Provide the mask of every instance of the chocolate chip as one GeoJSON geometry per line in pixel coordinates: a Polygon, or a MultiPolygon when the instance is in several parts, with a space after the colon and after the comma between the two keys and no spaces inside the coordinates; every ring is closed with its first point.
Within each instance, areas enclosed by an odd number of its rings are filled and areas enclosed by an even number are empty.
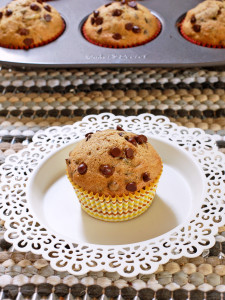
{"type": "Polygon", "coordinates": [[[116,9],[112,12],[112,16],[120,16],[122,14],[122,10],[118,9],[116,9]]]}
{"type": "Polygon", "coordinates": [[[20,28],[22,29],[19,29],[18,33],[21,35],[28,35],[29,34],[29,30],[25,28],[20,28]]]}
{"type": "Polygon", "coordinates": [[[92,17],[91,19],[91,23],[93,26],[95,22],[95,18],[92,17]]]}
{"type": "Polygon", "coordinates": [[[119,157],[121,153],[121,150],[117,147],[115,147],[111,149],[110,152],[111,156],[115,157],[119,157]]]}
{"type": "Polygon", "coordinates": [[[101,165],[99,169],[101,173],[107,177],[108,177],[112,175],[114,171],[114,168],[108,165],[101,165]]]}
{"type": "Polygon", "coordinates": [[[146,182],[150,181],[150,177],[149,173],[146,172],[142,174],[143,181],[146,182]]]}
{"type": "Polygon", "coordinates": [[[130,1],[129,3],[128,1],[128,7],[129,5],[132,9],[133,8],[137,10],[138,8],[137,7],[137,3],[134,1],[130,1]]]}
{"type": "Polygon", "coordinates": [[[131,143],[135,146],[137,145],[137,141],[136,141],[135,137],[129,137],[131,138],[127,138],[127,141],[131,143]]]}
{"type": "Polygon", "coordinates": [[[135,33],[140,33],[141,31],[140,27],[139,27],[135,25],[134,27],[133,25],[132,31],[135,33]]]}
{"type": "Polygon", "coordinates": [[[70,165],[71,161],[70,163],[70,159],[66,159],[66,164],[69,165],[70,165]]]}
{"type": "Polygon", "coordinates": [[[118,183],[114,181],[110,182],[109,181],[108,188],[112,191],[117,191],[119,187],[118,183]]]}
{"type": "Polygon", "coordinates": [[[105,7],[107,7],[111,5],[113,3],[111,2],[107,4],[105,4],[105,7]]]}
{"type": "Polygon", "coordinates": [[[124,133],[119,133],[119,137],[120,135],[122,138],[123,134],[124,133]]]}
{"type": "Polygon", "coordinates": [[[51,12],[51,7],[49,5],[45,5],[44,8],[46,11],[51,12]]]}
{"type": "Polygon", "coordinates": [[[196,22],[196,18],[193,14],[190,20],[190,21],[192,24],[196,22]]]}
{"type": "Polygon", "coordinates": [[[35,0],[39,3],[42,4],[44,2],[41,0],[35,0]]]}
{"type": "Polygon", "coordinates": [[[92,132],[85,134],[86,140],[87,141],[92,137],[90,136],[94,133],[92,132]]]}
{"type": "Polygon", "coordinates": [[[131,31],[133,27],[133,23],[129,23],[125,24],[125,29],[129,31],[130,29],[131,31]]]}
{"type": "Polygon", "coordinates": [[[97,17],[95,20],[96,25],[101,25],[103,22],[103,18],[101,17],[97,17]]]}
{"type": "Polygon", "coordinates": [[[114,33],[112,37],[114,38],[112,39],[119,40],[122,38],[121,34],[117,33],[115,33],[115,35],[114,33]]]}
{"type": "Polygon", "coordinates": [[[220,8],[217,13],[217,15],[220,15],[222,11],[221,10],[220,8]]]}
{"type": "Polygon", "coordinates": [[[4,13],[0,12],[0,20],[2,18],[3,14],[4,13]]]}
{"type": "Polygon", "coordinates": [[[13,11],[9,9],[7,9],[5,14],[8,18],[11,14],[12,16],[13,11]]]}
{"type": "Polygon", "coordinates": [[[48,14],[46,14],[45,13],[44,18],[46,22],[50,22],[52,18],[52,16],[48,14]]]}
{"type": "Polygon", "coordinates": [[[34,42],[35,41],[31,38],[27,38],[23,40],[23,43],[27,46],[31,46],[34,42]]]}
{"type": "Polygon", "coordinates": [[[133,149],[129,148],[126,148],[125,150],[125,154],[127,158],[131,158],[130,159],[134,157],[134,153],[133,149]]]}
{"type": "Polygon", "coordinates": [[[38,11],[42,9],[37,5],[38,4],[33,3],[30,5],[30,8],[34,11],[38,11]]]}
{"type": "Polygon", "coordinates": [[[136,140],[138,144],[142,144],[147,142],[147,137],[144,135],[139,135],[135,137],[135,141],[136,140]]]}
{"type": "Polygon", "coordinates": [[[200,32],[201,28],[201,26],[196,24],[194,25],[192,26],[194,27],[192,27],[195,32],[200,32]]]}
{"type": "Polygon", "coordinates": [[[116,130],[120,131],[124,131],[124,129],[119,125],[117,125],[116,130]]]}
{"type": "Polygon", "coordinates": [[[102,30],[102,27],[98,29],[97,32],[99,34],[101,34],[102,30]]]}
{"type": "Polygon", "coordinates": [[[127,191],[133,192],[137,190],[137,186],[135,182],[130,182],[132,183],[128,183],[126,186],[126,190],[129,190],[127,191]]]}
{"type": "Polygon", "coordinates": [[[94,18],[97,18],[99,16],[99,12],[100,11],[96,10],[94,11],[93,12],[94,18]]]}
{"type": "Polygon", "coordinates": [[[80,174],[83,175],[87,172],[87,165],[85,163],[81,163],[78,167],[77,169],[80,174]]]}

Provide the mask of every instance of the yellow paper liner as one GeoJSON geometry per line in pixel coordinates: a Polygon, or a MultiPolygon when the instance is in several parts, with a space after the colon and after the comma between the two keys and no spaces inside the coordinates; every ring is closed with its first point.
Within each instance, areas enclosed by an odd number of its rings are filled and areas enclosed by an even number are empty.
{"type": "Polygon", "coordinates": [[[199,41],[197,41],[191,38],[184,33],[182,29],[182,24],[184,20],[184,18],[178,25],[178,26],[180,33],[182,36],[183,37],[190,42],[199,46],[210,48],[214,48],[221,49],[225,48],[225,46],[219,45],[215,45],[208,43],[203,43],[199,41]]]}
{"type": "Polygon", "coordinates": [[[73,183],[69,176],[68,172],[67,175],[75,191],[80,203],[83,210],[93,217],[101,220],[114,222],[123,221],[135,218],[145,212],[151,204],[155,195],[157,187],[161,173],[150,185],[139,191],[134,192],[127,195],[119,196],[107,196],[96,194],[90,193],[86,191],[77,185],[73,183]]]}
{"type": "Polygon", "coordinates": [[[62,18],[63,22],[63,25],[61,31],[55,36],[50,39],[47,40],[40,43],[34,44],[33,44],[29,46],[23,45],[25,46],[12,46],[5,44],[0,43],[0,47],[11,49],[18,50],[28,50],[34,48],[43,46],[52,42],[58,38],[58,37],[62,35],[65,30],[66,26],[66,24],[64,20],[62,18]]]}
{"type": "Polygon", "coordinates": [[[158,23],[158,29],[154,35],[148,39],[144,41],[141,43],[136,43],[131,45],[123,46],[117,46],[119,45],[112,46],[114,45],[101,44],[95,41],[88,37],[86,33],[84,28],[85,22],[84,23],[82,27],[82,33],[86,40],[91,43],[98,46],[103,47],[116,49],[129,48],[140,46],[145,44],[153,40],[160,34],[162,27],[162,25],[158,18],[155,17],[158,23]]]}

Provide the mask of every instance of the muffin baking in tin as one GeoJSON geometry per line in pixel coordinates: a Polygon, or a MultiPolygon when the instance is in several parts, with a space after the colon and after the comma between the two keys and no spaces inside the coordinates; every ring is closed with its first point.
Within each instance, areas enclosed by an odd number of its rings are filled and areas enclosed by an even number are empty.
{"type": "Polygon", "coordinates": [[[3,47],[13,49],[28,49],[43,46],[57,39],[63,32],[65,28],[65,24],[63,19],[55,8],[41,0],[33,1],[35,0],[15,0],[12,1],[2,9],[0,9],[0,46],[3,47]]]}
{"type": "MultiPolygon", "coordinates": [[[[162,5],[162,1],[126,1],[102,2],[98,5],[96,1],[90,6],[77,2],[77,8],[75,15],[68,8],[74,4],[70,1],[67,8],[62,5],[62,0],[42,2],[42,0],[19,0],[9,2],[4,8],[0,9],[0,25],[4,38],[0,42],[0,46],[12,49],[27,49],[36,48],[47,44],[60,45],[60,48],[66,49],[65,45],[70,44],[69,48],[74,47],[75,53],[80,46],[82,47],[81,54],[78,55],[82,61],[96,56],[100,61],[103,56],[103,63],[108,56],[103,55],[110,52],[104,51],[95,53],[96,46],[100,48],[99,46],[115,49],[140,47],[141,51],[140,60],[144,62],[146,56],[148,56],[147,63],[151,54],[151,50],[156,53],[158,51],[163,54],[170,41],[175,42],[169,46],[169,50],[173,44],[178,49],[179,45],[183,47],[187,46],[187,50],[192,48],[191,43],[199,46],[215,48],[224,48],[224,13],[225,1],[207,0],[199,2],[192,0],[190,4],[171,0],[177,7],[171,12],[162,5]],[[14,25],[13,18],[18,17],[10,6],[15,6],[20,5],[30,7],[30,10],[23,24],[20,19],[17,23],[19,26],[14,25]],[[5,27],[9,28],[10,35],[5,35],[5,27]],[[55,22],[55,15],[59,19],[55,22]],[[43,28],[43,23],[47,26],[43,28]],[[53,42],[57,39],[57,43],[53,42]]],[[[133,55],[125,50],[123,53],[129,53],[127,60],[132,63],[139,56],[139,52],[133,55]]],[[[179,56],[179,51],[175,50],[174,55],[179,56]]],[[[122,52],[118,51],[120,60],[122,52]]],[[[6,0],[2,2],[7,4],[6,0]]],[[[24,13],[24,7],[21,12],[24,13]]]]}

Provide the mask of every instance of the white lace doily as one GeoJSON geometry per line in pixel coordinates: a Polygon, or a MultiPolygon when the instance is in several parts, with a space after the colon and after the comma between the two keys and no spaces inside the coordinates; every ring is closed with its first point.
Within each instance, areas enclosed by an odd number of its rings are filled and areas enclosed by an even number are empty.
{"type": "Polygon", "coordinates": [[[5,222],[6,231],[5,236],[6,240],[14,245],[19,252],[30,251],[38,254],[42,254],[44,258],[50,261],[53,268],[59,271],[67,271],[73,274],[81,275],[91,271],[102,271],[117,272],[121,275],[126,277],[152,273],[157,270],[160,264],[166,263],[170,259],[176,259],[182,256],[192,257],[200,255],[204,249],[209,248],[215,243],[214,235],[218,232],[218,227],[225,224],[225,213],[224,196],[225,192],[224,173],[225,159],[223,154],[218,151],[214,138],[199,129],[188,129],[172,123],[165,117],[146,114],[135,117],[116,116],[106,113],[98,116],[94,115],[86,116],[83,120],[72,125],[60,127],[51,127],[44,131],[40,131],[34,136],[33,141],[28,147],[17,154],[10,155],[1,167],[0,204],[0,216],[5,222]],[[125,130],[139,133],[155,135],[173,143],[189,152],[197,162],[205,175],[207,190],[207,195],[202,201],[202,205],[195,217],[171,231],[156,238],[136,244],[110,246],[89,244],[75,244],[49,232],[47,228],[36,220],[29,210],[27,202],[27,185],[32,173],[48,155],[56,149],[82,137],[89,132],[111,128],[115,128],[119,123],[125,130]]]}

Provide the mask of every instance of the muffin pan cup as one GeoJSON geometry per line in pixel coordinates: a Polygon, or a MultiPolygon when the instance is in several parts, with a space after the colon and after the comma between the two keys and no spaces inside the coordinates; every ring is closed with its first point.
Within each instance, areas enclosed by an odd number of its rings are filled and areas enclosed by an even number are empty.
{"type": "Polygon", "coordinates": [[[104,44],[99,43],[95,41],[88,37],[88,36],[85,31],[85,21],[84,23],[81,30],[82,30],[82,33],[86,40],[95,45],[108,48],[121,48],[119,49],[126,48],[130,48],[140,46],[145,44],[148,43],[153,40],[160,34],[162,26],[161,27],[161,23],[157,17],[156,19],[158,24],[158,28],[154,35],[152,35],[149,39],[144,41],[141,43],[132,44],[125,46],[115,46],[104,44]]]}
{"type": "Polygon", "coordinates": [[[213,48],[218,48],[223,49],[221,48],[225,49],[225,46],[212,44],[208,43],[203,43],[194,39],[190,38],[189,36],[185,34],[182,27],[182,24],[184,20],[185,19],[181,20],[179,29],[181,34],[184,38],[190,42],[195,44],[199,46],[213,48]]]}
{"type": "MultiPolygon", "coordinates": [[[[144,0],[140,3],[149,8],[156,17],[161,21],[162,29],[158,37],[146,44],[132,48],[118,49],[100,47],[89,42],[83,37],[81,29],[83,24],[87,17],[92,11],[109,2],[105,0],[88,0],[84,1],[78,0],[57,0],[51,1],[51,5],[55,7],[61,14],[66,23],[66,28],[64,32],[58,39],[47,45],[28,50],[21,50],[0,48],[0,63],[4,65],[30,67],[63,67],[133,67],[175,67],[208,66],[217,66],[225,64],[225,49],[210,48],[199,46],[190,42],[183,38],[179,32],[177,24],[188,10],[194,7],[202,1],[192,0],[187,1],[175,0],[144,0]]],[[[2,0],[1,7],[5,6],[10,0],[2,0]]]]}

